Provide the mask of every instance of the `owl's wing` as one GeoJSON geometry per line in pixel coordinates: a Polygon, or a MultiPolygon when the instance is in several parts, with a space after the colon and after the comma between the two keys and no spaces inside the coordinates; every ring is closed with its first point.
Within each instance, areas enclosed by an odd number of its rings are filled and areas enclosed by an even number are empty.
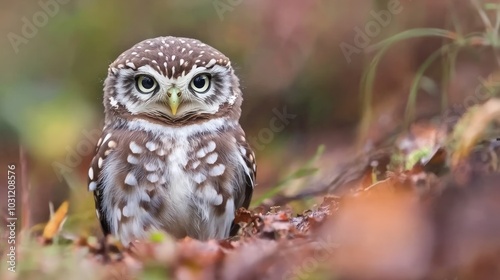
{"type": "Polygon", "coordinates": [[[88,190],[93,192],[95,204],[96,211],[96,215],[100,222],[103,232],[105,236],[111,232],[107,217],[106,216],[106,211],[104,211],[102,202],[103,186],[102,176],[100,176],[102,169],[102,165],[105,158],[107,157],[111,150],[111,147],[108,146],[110,141],[111,134],[107,134],[103,133],[104,138],[100,138],[97,144],[96,153],[92,161],[89,169],[88,180],[88,190]]]}
{"type": "Polygon", "coordinates": [[[237,142],[239,149],[244,161],[244,165],[242,169],[245,181],[244,188],[241,189],[241,195],[243,195],[243,202],[239,205],[235,205],[238,207],[242,207],[247,208],[249,207],[253,192],[256,182],[256,168],[255,155],[249,144],[244,139],[244,137],[240,137],[240,138],[237,142]]]}
{"type": "MultiPolygon", "coordinates": [[[[242,160],[240,171],[242,174],[244,179],[243,186],[239,186],[236,190],[234,204],[235,202],[235,209],[239,209],[241,207],[248,208],[250,204],[253,192],[254,187],[256,184],[256,168],[255,155],[250,146],[246,141],[243,131],[240,131],[240,135],[236,137],[237,141],[238,151],[240,153],[242,160]]],[[[233,222],[230,232],[231,237],[232,236],[236,235],[239,229],[239,226],[233,222]]]]}

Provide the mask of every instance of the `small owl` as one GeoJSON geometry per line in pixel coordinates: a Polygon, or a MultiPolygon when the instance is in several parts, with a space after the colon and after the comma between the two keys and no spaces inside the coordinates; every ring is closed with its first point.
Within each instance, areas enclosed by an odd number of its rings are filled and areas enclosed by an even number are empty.
{"type": "Polygon", "coordinates": [[[255,155],[246,141],[244,132],[239,123],[242,99],[239,81],[228,58],[215,49],[197,40],[186,38],[160,37],[140,42],[120,55],[109,67],[104,86],[105,125],[88,173],[89,181],[88,188],[94,195],[97,216],[105,234],[113,234],[125,244],[138,239],[146,238],[151,231],[163,230],[178,238],[188,236],[202,240],[227,238],[230,234],[236,210],[240,207],[248,207],[255,183],[256,170],[255,155]]]}

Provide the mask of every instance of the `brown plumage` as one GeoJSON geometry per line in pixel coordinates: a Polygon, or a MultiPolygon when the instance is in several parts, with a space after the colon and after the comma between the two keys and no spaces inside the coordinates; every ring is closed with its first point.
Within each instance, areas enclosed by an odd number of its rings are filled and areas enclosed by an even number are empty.
{"type": "Polygon", "coordinates": [[[152,230],[163,230],[177,237],[189,236],[200,239],[224,238],[229,235],[235,210],[240,207],[248,207],[255,182],[255,156],[246,141],[244,132],[238,123],[241,112],[242,96],[238,79],[234,73],[229,59],[213,48],[194,39],[170,37],[161,37],[141,42],[124,52],[110,66],[104,88],[105,126],[89,171],[89,190],[94,192],[97,214],[105,234],[114,234],[124,243],[143,238],[152,230]]]}

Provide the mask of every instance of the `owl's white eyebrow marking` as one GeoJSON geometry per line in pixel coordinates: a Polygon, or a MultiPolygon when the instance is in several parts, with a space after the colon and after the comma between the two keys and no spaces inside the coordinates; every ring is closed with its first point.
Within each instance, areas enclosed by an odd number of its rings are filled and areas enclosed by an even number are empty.
{"type": "Polygon", "coordinates": [[[215,177],[215,176],[219,176],[223,174],[225,170],[225,166],[223,164],[219,164],[215,166],[209,171],[209,175],[215,177]]]}
{"type": "Polygon", "coordinates": [[[132,153],[137,154],[138,154],[142,153],[143,149],[138,145],[137,145],[135,141],[131,141],[129,145],[129,147],[132,152],[132,153]]]}
{"type": "Polygon", "coordinates": [[[93,181],[89,183],[88,188],[89,191],[94,191],[96,189],[97,185],[98,184],[94,181],[93,181]]]}
{"type": "Polygon", "coordinates": [[[88,175],[90,180],[93,180],[94,178],[94,172],[92,167],[90,167],[88,171],[88,175]]]}
{"type": "Polygon", "coordinates": [[[139,159],[137,157],[133,157],[135,156],[129,154],[127,158],[127,162],[131,164],[135,164],[134,165],[139,163],[139,159]]]}
{"type": "Polygon", "coordinates": [[[132,186],[137,186],[138,184],[136,177],[131,173],[133,172],[129,172],[126,177],[124,181],[125,184],[132,186]]]}

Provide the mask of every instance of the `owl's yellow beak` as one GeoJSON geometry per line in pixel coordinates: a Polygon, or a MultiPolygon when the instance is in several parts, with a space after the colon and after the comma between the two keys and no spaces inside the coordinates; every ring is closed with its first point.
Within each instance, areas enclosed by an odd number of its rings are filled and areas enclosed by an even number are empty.
{"type": "Polygon", "coordinates": [[[182,92],[176,87],[172,87],[167,91],[168,99],[168,104],[171,109],[173,115],[176,115],[177,111],[178,108],[180,104],[181,98],[180,99],[182,92]]]}

